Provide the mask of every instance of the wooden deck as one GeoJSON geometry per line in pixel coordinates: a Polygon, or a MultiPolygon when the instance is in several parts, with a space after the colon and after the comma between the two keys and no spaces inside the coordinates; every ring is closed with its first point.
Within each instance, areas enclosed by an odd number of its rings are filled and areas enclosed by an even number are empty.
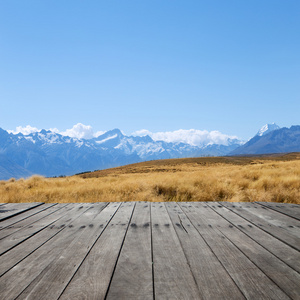
{"type": "Polygon", "coordinates": [[[0,204],[0,299],[143,299],[300,299],[300,206],[289,204],[261,203],[198,202],[170,203],[124,202],[120,203],[44,204],[40,203],[14,204],[0,204]]]}

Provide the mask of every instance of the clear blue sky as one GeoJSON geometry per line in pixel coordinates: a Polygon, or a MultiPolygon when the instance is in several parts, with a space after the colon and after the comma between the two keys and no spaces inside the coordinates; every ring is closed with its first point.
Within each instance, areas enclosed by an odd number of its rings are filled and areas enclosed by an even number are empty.
{"type": "Polygon", "coordinates": [[[246,139],[254,135],[264,123],[276,122],[280,126],[289,126],[300,122],[300,0],[233,0],[195,1],[139,0],[133,1],[33,0],[0,0],[0,128],[11,129],[29,124],[39,128],[57,128],[64,130],[79,122],[93,127],[95,131],[119,128],[128,133],[144,128],[154,132],[181,129],[217,130],[246,139]]]}

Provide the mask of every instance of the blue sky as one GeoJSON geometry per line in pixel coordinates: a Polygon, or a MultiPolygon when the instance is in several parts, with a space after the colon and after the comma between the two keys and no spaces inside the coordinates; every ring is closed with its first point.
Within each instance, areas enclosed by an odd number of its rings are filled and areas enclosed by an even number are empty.
{"type": "Polygon", "coordinates": [[[183,129],[218,130],[224,133],[246,139],[254,135],[260,127],[266,123],[275,122],[280,126],[300,125],[300,0],[205,1],[129,0],[123,1],[33,0],[0,0],[0,128],[9,129],[29,125],[39,128],[56,128],[65,130],[80,122],[93,127],[94,131],[120,128],[127,134],[144,128],[153,132],[183,129]]]}

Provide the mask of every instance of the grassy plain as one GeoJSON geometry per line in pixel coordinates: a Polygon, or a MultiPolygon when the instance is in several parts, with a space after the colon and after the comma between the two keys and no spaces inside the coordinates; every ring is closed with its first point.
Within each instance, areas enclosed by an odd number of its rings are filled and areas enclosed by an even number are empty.
{"type": "Polygon", "coordinates": [[[47,178],[36,176],[26,179],[0,181],[0,202],[60,202],[88,202],[111,201],[230,201],[234,202],[255,201],[265,201],[300,204],[300,152],[282,155],[243,157],[216,157],[177,159],[153,161],[93,172],[62,178],[47,178]]]}

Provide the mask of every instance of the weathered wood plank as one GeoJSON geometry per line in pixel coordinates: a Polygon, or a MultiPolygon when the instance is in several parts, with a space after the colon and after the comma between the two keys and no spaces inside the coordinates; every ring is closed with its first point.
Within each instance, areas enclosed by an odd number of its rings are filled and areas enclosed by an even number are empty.
{"type": "Polygon", "coordinates": [[[151,203],[152,238],[153,246],[154,276],[154,283],[155,299],[201,299],[201,296],[187,260],[176,233],[173,227],[165,206],[164,203],[151,203]]]}
{"type": "Polygon", "coordinates": [[[1,239],[0,248],[0,255],[2,255],[7,251],[34,235],[40,231],[44,229],[60,218],[64,216],[64,214],[72,207],[66,206],[64,206],[64,207],[57,211],[41,219],[30,225],[26,226],[20,230],[17,231],[1,239]]]}
{"type": "Polygon", "coordinates": [[[300,238],[300,229],[299,231],[300,222],[297,220],[279,212],[268,208],[264,206],[260,205],[256,203],[242,203],[238,204],[244,209],[250,212],[261,219],[273,225],[285,230],[289,232],[289,234],[295,235],[296,237],[300,238]]]}
{"type": "Polygon", "coordinates": [[[19,295],[18,299],[29,299],[27,298],[36,299],[58,299],[59,297],[66,287],[68,283],[72,278],[83,261],[103,231],[106,226],[110,221],[116,211],[116,206],[111,205],[102,210],[101,204],[97,204],[94,209],[96,212],[94,218],[90,220],[89,224],[82,229],[81,234],[71,242],[51,264],[19,295]],[[51,290],[51,295],[46,294],[48,290],[51,290]],[[104,226],[99,227],[99,223],[104,226]]]}
{"type": "MultiPolygon", "coordinates": [[[[57,234],[49,241],[43,245],[3,275],[0,279],[0,290],[5,292],[2,293],[3,299],[16,299],[36,278],[40,278],[51,266],[53,262],[58,259],[63,251],[79,236],[84,232],[84,228],[86,228],[98,213],[103,204],[92,204],[84,205],[80,205],[85,212],[75,219],[74,220],[70,212],[66,216],[67,218],[66,223],[61,225],[65,228],[57,234]],[[69,223],[67,227],[65,225],[69,220],[73,219],[71,223],[69,223]]],[[[47,283],[45,286],[46,290],[44,295],[35,299],[45,299],[46,296],[51,297],[52,293],[52,290],[47,289],[47,283]]],[[[71,211],[75,214],[77,212],[71,211]]],[[[61,266],[63,269],[64,265],[61,266]]]]}
{"type": "Polygon", "coordinates": [[[277,257],[283,261],[296,271],[300,273],[300,265],[299,252],[289,246],[283,242],[273,237],[273,236],[251,223],[232,211],[221,205],[216,203],[206,203],[211,207],[231,224],[237,226],[241,231],[254,240],[277,257]]]}
{"type": "Polygon", "coordinates": [[[175,203],[166,203],[167,210],[180,241],[182,247],[187,258],[188,262],[198,286],[200,293],[202,299],[244,299],[244,296],[238,288],[218,259],[203,239],[194,226],[183,212],[179,205],[175,203]]]}
{"type": "MultiPolygon", "coordinates": [[[[67,205],[68,204],[58,204],[54,206],[49,206],[48,209],[44,209],[44,210],[29,217],[19,221],[19,222],[12,225],[8,227],[3,228],[0,232],[0,240],[21,230],[23,231],[24,229],[25,228],[42,219],[58,211],[67,205]]],[[[18,217],[22,215],[20,215],[15,216],[18,217]]],[[[7,220],[11,220],[11,217],[10,219],[7,220]]]]}
{"type": "Polygon", "coordinates": [[[276,238],[287,244],[295,249],[299,251],[300,249],[300,243],[299,238],[293,235],[288,231],[284,229],[274,225],[257,216],[246,209],[240,205],[242,203],[236,203],[220,202],[220,204],[247,220],[249,222],[270,234],[275,238],[276,238]]]}
{"type": "Polygon", "coordinates": [[[0,222],[0,231],[5,228],[16,224],[17,223],[23,220],[41,212],[53,206],[58,205],[55,203],[46,203],[41,205],[26,211],[0,222]]]}
{"type": "MultiPolygon", "coordinates": [[[[44,204],[29,210],[25,210],[0,222],[0,226],[6,225],[0,241],[0,250],[3,241],[11,243],[12,247],[0,256],[0,299],[109,299],[222,299],[299,299],[300,293],[300,252],[283,240],[298,242],[297,221],[293,216],[291,223],[289,215],[261,204],[207,203],[152,203],[132,203],[111,203],[113,218],[105,218],[102,209],[106,203],[68,204],[69,208],[49,225],[50,216],[57,214],[44,204]],[[247,211],[241,206],[249,206],[247,211]],[[292,230],[287,226],[295,226],[292,230]]],[[[10,207],[19,208],[13,204],[2,204],[0,208],[10,207]]]]}
{"type": "MultiPolygon", "coordinates": [[[[72,204],[71,208],[65,216],[60,219],[56,221],[50,226],[43,230],[39,232],[25,241],[4,254],[0,258],[0,277],[9,270],[16,265],[22,260],[32,253],[44,244],[53,238],[56,234],[65,229],[68,224],[73,221],[82,214],[88,209],[90,205],[85,204],[85,206],[78,204],[72,204]]],[[[60,239],[60,236],[56,237],[60,239]]]]}
{"type": "Polygon", "coordinates": [[[44,203],[9,203],[2,205],[0,208],[0,222],[12,217],[16,215],[26,211],[43,204],[44,203]]]}
{"type": "Polygon", "coordinates": [[[60,299],[98,299],[104,299],[106,295],[124,240],[132,214],[134,209],[135,203],[131,202],[124,202],[121,206],[112,219],[101,235],[68,285],[65,290],[61,295],[60,299]]]}
{"type": "Polygon", "coordinates": [[[278,203],[262,202],[255,202],[266,207],[270,208],[283,214],[287,215],[296,219],[300,221],[300,205],[294,204],[282,204],[278,203]]]}
{"type": "Polygon", "coordinates": [[[148,300],[153,299],[153,289],[152,266],[151,232],[150,221],[150,204],[145,202],[138,202],[136,205],[126,237],[111,283],[106,299],[108,300],[117,299],[141,299],[148,300]]]}
{"type": "MultiPolygon", "coordinates": [[[[300,274],[280,260],[278,258],[245,234],[240,230],[240,226],[233,225],[219,215],[217,219],[218,226],[217,229],[225,236],[241,251],[265,274],[283,291],[290,297],[293,299],[297,299],[300,294],[300,274]]],[[[206,218],[216,218],[216,211],[218,205],[207,203],[212,210],[206,210],[206,218]]]]}
{"type": "Polygon", "coordinates": [[[191,203],[189,204],[180,204],[183,210],[194,225],[196,225],[199,232],[205,240],[217,257],[247,299],[289,299],[289,297],[274,283],[250,260],[225,236],[218,229],[220,225],[218,222],[220,217],[215,212],[213,218],[207,213],[212,210],[206,205],[201,203],[191,203]]]}

